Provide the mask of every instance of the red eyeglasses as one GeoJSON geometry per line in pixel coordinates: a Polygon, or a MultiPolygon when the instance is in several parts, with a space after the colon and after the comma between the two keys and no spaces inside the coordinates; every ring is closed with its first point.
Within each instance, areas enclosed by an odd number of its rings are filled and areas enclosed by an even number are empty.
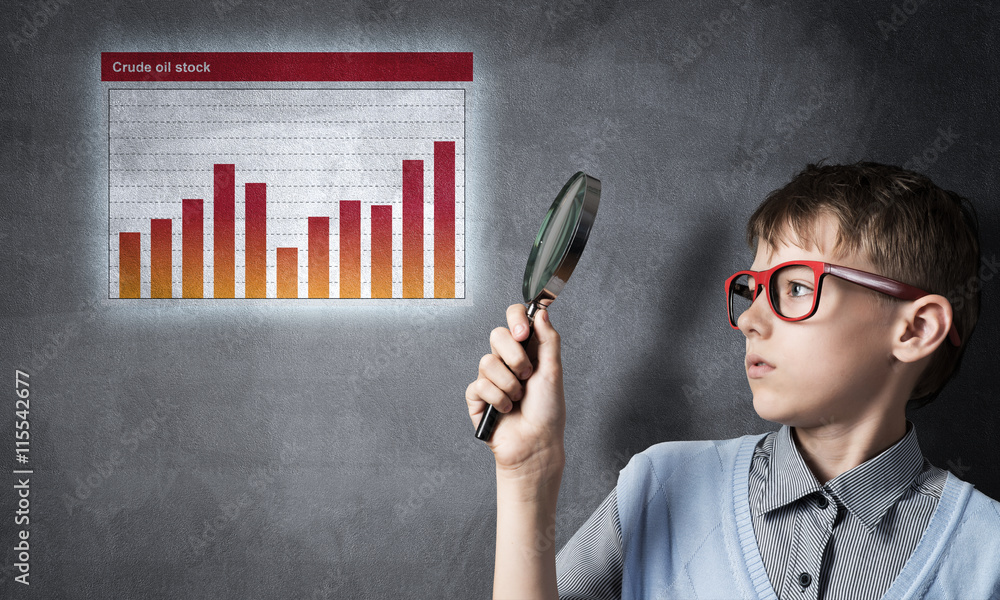
{"type": "MultiPolygon", "coordinates": [[[[750,308],[762,288],[767,290],[766,296],[772,312],[782,320],[791,322],[802,321],[814,315],[819,305],[823,278],[828,275],[904,300],[912,301],[931,294],[913,286],[868,272],[818,261],[796,261],[779,264],[765,271],[740,271],[726,280],[727,303],[730,325],[738,330],[737,322],[740,315],[750,308]]],[[[949,340],[955,347],[960,346],[961,341],[953,320],[949,333],[949,340]]]]}

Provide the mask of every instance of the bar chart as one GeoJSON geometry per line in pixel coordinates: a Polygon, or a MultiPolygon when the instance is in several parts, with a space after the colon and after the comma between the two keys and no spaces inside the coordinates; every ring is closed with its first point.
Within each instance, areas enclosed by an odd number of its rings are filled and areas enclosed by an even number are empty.
{"type": "Polygon", "coordinates": [[[268,90],[173,89],[165,90],[109,89],[109,298],[343,298],[463,298],[465,294],[465,112],[464,89],[324,89],[268,90]]]}

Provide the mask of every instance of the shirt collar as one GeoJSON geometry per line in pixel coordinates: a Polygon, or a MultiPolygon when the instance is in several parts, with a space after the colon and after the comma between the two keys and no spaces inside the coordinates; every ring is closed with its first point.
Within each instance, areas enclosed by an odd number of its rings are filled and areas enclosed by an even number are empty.
{"type": "Polygon", "coordinates": [[[760,514],[782,507],[807,495],[824,489],[857,518],[870,530],[874,529],[888,511],[902,496],[922,470],[924,461],[913,424],[907,421],[907,432],[897,443],[860,465],[837,476],[821,486],[805,463],[795,444],[789,426],[783,426],[776,434],[764,491],[758,510],[760,514]]]}
{"type": "Polygon", "coordinates": [[[822,488],[803,460],[792,439],[790,427],[783,425],[775,435],[763,492],[758,510],[758,514],[764,514],[798,500],[807,495],[821,490],[822,488]]]}

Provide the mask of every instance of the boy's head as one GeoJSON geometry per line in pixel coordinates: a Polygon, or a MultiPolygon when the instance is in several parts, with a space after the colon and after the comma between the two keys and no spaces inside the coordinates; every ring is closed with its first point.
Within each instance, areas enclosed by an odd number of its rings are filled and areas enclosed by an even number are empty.
{"type": "MultiPolygon", "coordinates": [[[[939,188],[923,175],[873,162],[848,165],[810,165],[784,187],[771,193],[752,216],[747,227],[748,243],[758,251],[751,270],[760,272],[787,261],[816,261],[854,268],[914,286],[932,294],[918,300],[902,300],[834,276],[823,276],[813,315],[797,323],[778,318],[764,302],[755,302],[739,318],[739,327],[747,337],[747,351],[768,363],[780,360],[793,369],[776,368],[774,375],[751,379],[757,410],[766,419],[797,422],[796,406],[802,406],[802,419],[815,418],[816,410],[831,410],[830,404],[854,412],[864,410],[865,397],[882,393],[889,384],[909,388],[909,406],[920,406],[932,400],[957,369],[965,346],[977,322],[979,306],[978,284],[979,244],[974,212],[962,197],[939,188]],[[957,347],[931,325],[954,324],[962,344],[957,347]],[[785,405],[789,395],[807,396],[816,392],[812,410],[808,397],[796,405],[785,405]],[[933,335],[933,343],[920,345],[920,336],[933,335]]],[[[792,288],[789,296],[806,296],[808,284],[792,288]]],[[[821,418],[837,419],[836,413],[821,418]]]]}

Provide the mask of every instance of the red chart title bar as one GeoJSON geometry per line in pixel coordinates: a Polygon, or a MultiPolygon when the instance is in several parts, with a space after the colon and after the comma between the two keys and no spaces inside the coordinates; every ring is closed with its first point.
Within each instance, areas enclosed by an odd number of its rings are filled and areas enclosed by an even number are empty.
{"type": "Polygon", "coordinates": [[[102,81],[307,81],[397,82],[473,81],[473,54],[469,52],[275,52],[255,53],[233,52],[103,52],[101,58],[102,81]]]}

